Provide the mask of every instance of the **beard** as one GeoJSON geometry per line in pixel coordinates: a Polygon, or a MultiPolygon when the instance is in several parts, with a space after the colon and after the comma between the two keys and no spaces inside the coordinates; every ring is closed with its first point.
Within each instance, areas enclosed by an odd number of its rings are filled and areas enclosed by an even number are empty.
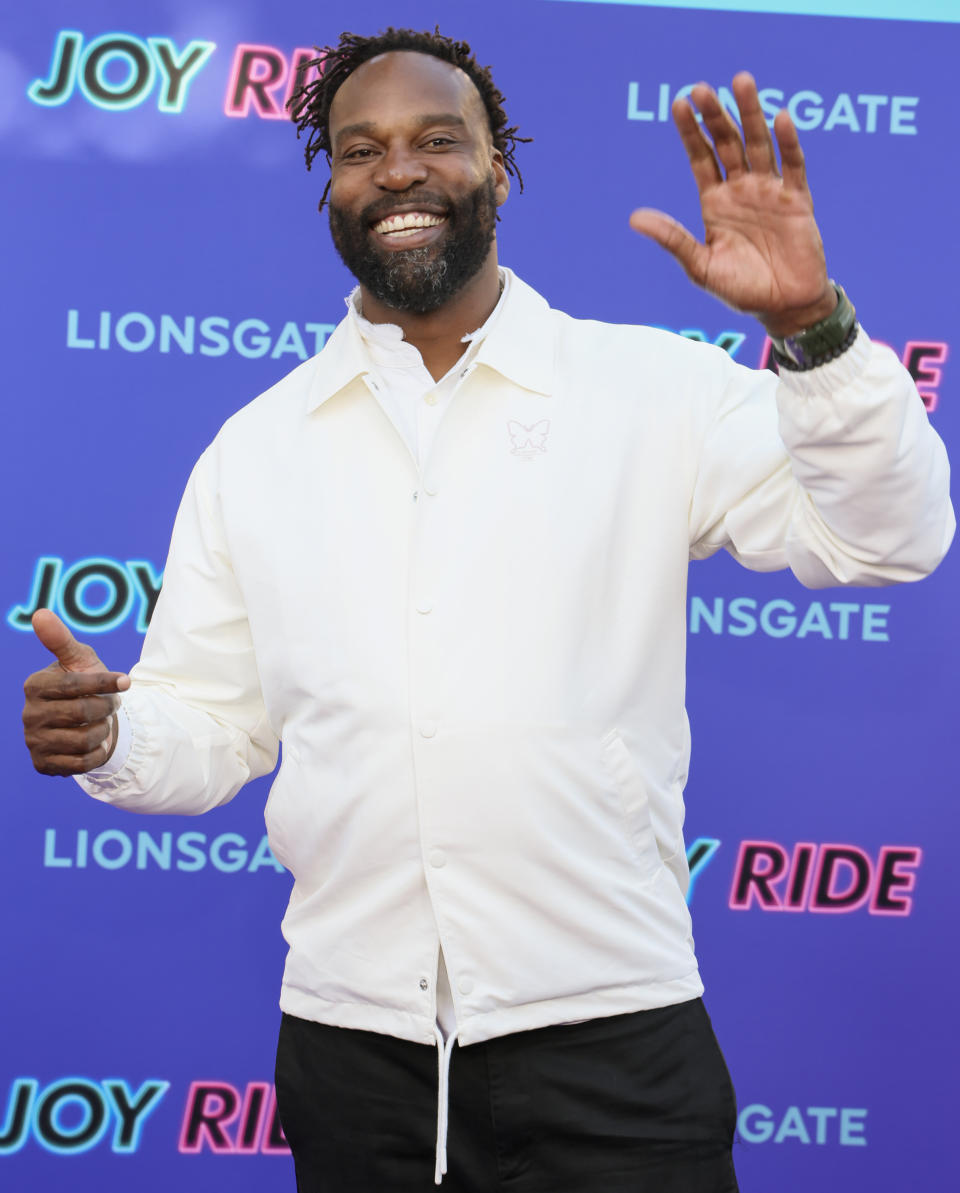
{"type": "Polygon", "coordinates": [[[452,298],[479,272],[487,257],[494,238],[497,206],[493,174],[472,191],[455,201],[419,190],[412,194],[387,196],[369,205],[357,217],[330,202],[329,215],[331,237],[341,259],[360,284],[388,307],[417,314],[428,314],[438,309],[452,298]],[[408,250],[380,250],[371,238],[371,225],[388,213],[400,202],[410,203],[411,199],[420,200],[429,208],[444,210],[446,217],[444,233],[439,243],[408,250]]]}

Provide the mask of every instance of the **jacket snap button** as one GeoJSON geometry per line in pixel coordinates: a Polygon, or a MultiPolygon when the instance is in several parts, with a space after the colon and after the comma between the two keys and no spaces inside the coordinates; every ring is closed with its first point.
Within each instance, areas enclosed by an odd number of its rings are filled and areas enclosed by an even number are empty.
{"type": "Polygon", "coordinates": [[[426,991],[429,986],[429,981],[424,977],[419,980],[419,986],[421,990],[426,991]]]}
{"type": "Polygon", "coordinates": [[[437,868],[443,867],[446,863],[446,856],[443,850],[439,849],[434,849],[430,851],[429,860],[432,867],[437,868]]]}
{"type": "Polygon", "coordinates": [[[436,735],[437,727],[437,722],[430,720],[421,723],[419,732],[423,738],[431,738],[436,735]]]}
{"type": "Polygon", "coordinates": [[[469,977],[463,977],[458,982],[458,989],[462,994],[467,995],[471,993],[474,988],[474,983],[469,977]]]}

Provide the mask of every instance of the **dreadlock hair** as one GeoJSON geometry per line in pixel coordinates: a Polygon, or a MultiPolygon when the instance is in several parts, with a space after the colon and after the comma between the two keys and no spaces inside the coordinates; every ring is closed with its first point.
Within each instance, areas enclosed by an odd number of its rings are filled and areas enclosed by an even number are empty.
{"type": "MultiPolygon", "coordinates": [[[[502,154],[507,172],[516,177],[522,193],[523,179],[514,157],[516,145],[532,139],[518,136],[516,126],[507,126],[507,117],[503,107],[504,97],[495,85],[489,68],[478,64],[468,44],[442,36],[437,26],[433,33],[389,27],[377,36],[365,37],[344,31],[337,46],[315,47],[319,57],[301,64],[300,78],[304,81],[309,69],[316,68],[318,77],[309,82],[301,81],[288,102],[291,118],[296,123],[298,140],[305,130],[309,130],[304,152],[307,169],[311,169],[315,157],[322,151],[330,162],[329,113],[336,93],[349,76],[363,63],[381,54],[393,51],[413,51],[432,55],[461,69],[474,83],[485,107],[494,146],[502,154]]],[[[325,205],[331,184],[328,180],[319,204],[321,212],[325,205]]]]}

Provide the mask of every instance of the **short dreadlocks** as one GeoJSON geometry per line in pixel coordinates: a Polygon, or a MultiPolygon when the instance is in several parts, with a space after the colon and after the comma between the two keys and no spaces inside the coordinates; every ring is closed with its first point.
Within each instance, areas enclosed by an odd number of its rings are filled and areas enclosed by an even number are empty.
{"type": "MultiPolygon", "coordinates": [[[[318,71],[318,77],[309,82],[301,82],[287,104],[297,128],[297,136],[309,129],[305,152],[307,170],[311,169],[314,158],[322,151],[330,161],[329,113],[334,97],[345,80],[362,64],[372,58],[391,51],[413,51],[432,55],[461,69],[475,84],[485,108],[494,145],[502,154],[507,171],[516,177],[522,192],[523,179],[514,157],[516,145],[531,139],[517,136],[517,127],[508,127],[503,96],[494,83],[489,69],[478,64],[468,44],[442,36],[437,27],[433,33],[391,27],[376,36],[366,37],[344,32],[336,46],[316,47],[318,57],[303,64],[300,69],[301,80],[312,67],[318,71]]],[[[328,180],[319,204],[320,211],[324,207],[330,187],[328,180]]]]}

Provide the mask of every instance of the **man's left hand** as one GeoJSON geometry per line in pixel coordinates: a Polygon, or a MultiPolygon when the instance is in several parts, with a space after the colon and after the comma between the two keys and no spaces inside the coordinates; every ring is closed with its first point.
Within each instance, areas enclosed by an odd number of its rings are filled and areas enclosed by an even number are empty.
{"type": "Polygon", "coordinates": [[[690,161],[700,198],[705,234],[702,244],[683,226],[664,212],[643,208],[633,212],[629,224],[670,251],[693,281],[735,309],[755,315],[771,335],[781,337],[797,333],[829,315],[838,300],[829,279],[796,129],[788,112],[780,110],[773,123],[783,171],[778,169],[776,152],[752,76],[744,71],[734,77],[732,87],[740,113],[743,135],[710,86],[700,83],[692,89],[691,98],[712,138],[712,144],[698,122],[693,106],[683,98],[674,101],[672,113],[690,161]]]}

